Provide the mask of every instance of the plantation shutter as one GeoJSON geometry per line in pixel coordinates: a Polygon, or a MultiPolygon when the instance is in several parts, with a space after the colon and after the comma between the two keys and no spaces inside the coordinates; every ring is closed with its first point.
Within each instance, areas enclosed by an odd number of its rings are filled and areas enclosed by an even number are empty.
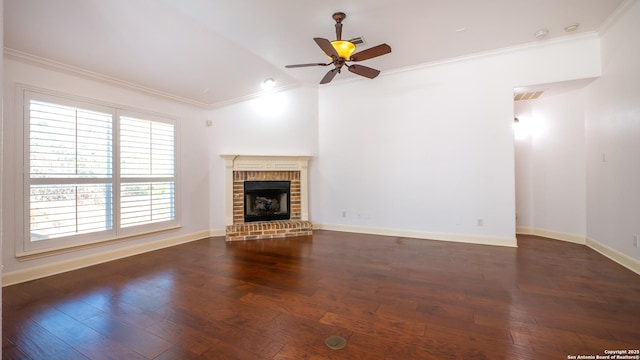
{"type": "Polygon", "coordinates": [[[29,196],[30,240],[34,241],[92,232],[108,230],[113,227],[112,196],[112,132],[113,114],[107,111],[101,111],[70,105],[64,105],[31,99],[29,103],[29,196]]]}
{"type": "Polygon", "coordinates": [[[23,197],[21,222],[23,226],[22,247],[16,251],[25,253],[49,249],[58,249],[162,231],[179,227],[177,205],[177,175],[178,123],[176,119],[120,109],[109,104],[23,88],[22,126],[24,143],[23,176],[23,197]]]}
{"type": "Polygon", "coordinates": [[[121,178],[120,201],[120,226],[125,227],[162,221],[173,220],[175,216],[175,128],[174,124],[164,122],[147,120],[126,116],[120,116],[120,174],[121,178]]]}

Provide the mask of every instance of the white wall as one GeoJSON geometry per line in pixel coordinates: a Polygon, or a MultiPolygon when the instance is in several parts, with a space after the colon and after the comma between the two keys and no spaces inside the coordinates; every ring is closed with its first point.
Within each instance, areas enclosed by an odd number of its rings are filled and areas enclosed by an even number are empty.
{"type": "Polygon", "coordinates": [[[513,118],[513,89],[516,85],[552,82],[597,76],[599,72],[599,40],[594,37],[581,37],[569,41],[548,43],[391,74],[384,74],[373,81],[352,81],[320,89],[320,137],[319,170],[314,179],[318,191],[312,194],[321,217],[313,219],[329,228],[443,239],[488,243],[513,244],[515,233],[515,206],[513,118]]]}
{"type": "Polygon", "coordinates": [[[519,231],[565,240],[584,243],[636,272],[640,272],[640,249],[633,246],[634,233],[640,236],[640,126],[640,71],[637,65],[640,61],[640,44],[638,40],[640,13],[640,1],[628,1],[622,10],[603,33],[601,38],[602,76],[582,89],[553,96],[542,96],[539,100],[516,103],[516,116],[535,124],[535,136],[516,141],[516,168],[518,223],[519,231]]]}
{"type": "Polygon", "coordinates": [[[517,198],[524,213],[519,226],[529,228],[534,233],[570,241],[583,242],[586,236],[586,188],[585,169],[584,90],[576,90],[557,94],[542,95],[539,99],[525,102],[517,107],[522,124],[529,127],[531,135],[524,139],[516,139],[517,162],[522,161],[517,166],[524,178],[518,180],[517,198]]]}
{"type": "Polygon", "coordinates": [[[593,83],[587,90],[586,122],[587,216],[587,233],[588,237],[636,260],[640,260],[640,248],[632,247],[633,234],[640,234],[640,65],[640,42],[638,36],[640,32],[640,1],[632,1],[629,10],[615,23],[602,34],[602,77],[593,83]],[[601,161],[604,153],[607,162],[601,161]]]}
{"type": "MultiPolygon", "coordinates": [[[[3,161],[4,181],[2,191],[4,197],[3,202],[3,257],[5,274],[70,262],[75,259],[107,253],[162,240],[180,237],[188,238],[203,233],[209,234],[209,188],[207,130],[204,111],[163,100],[59,71],[5,57],[4,62],[4,130],[2,135],[4,143],[3,161]],[[22,194],[16,191],[21,178],[16,169],[22,155],[22,150],[17,144],[18,129],[16,129],[15,96],[17,83],[108,102],[147,111],[179,117],[181,135],[180,142],[181,158],[182,228],[172,232],[156,234],[122,242],[37,259],[18,261],[15,256],[15,241],[21,241],[22,231],[18,228],[15,210],[18,202],[22,201],[22,194]]],[[[61,271],[66,266],[60,266],[61,271]]]]}
{"type": "MultiPolygon", "coordinates": [[[[294,89],[272,93],[266,93],[251,100],[227,106],[207,112],[206,117],[212,121],[212,126],[208,134],[208,151],[210,155],[209,170],[211,179],[210,184],[211,199],[210,204],[210,227],[214,233],[224,235],[225,217],[224,201],[225,197],[225,164],[220,155],[225,154],[248,155],[306,155],[317,156],[318,150],[318,90],[314,87],[302,87],[294,89]]],[[[310,167],[314,167],[315,158],[310,161],[310,167]]],[[[314,218],[312,212],[309,217],[314,218]]]]}
{"type": "Polygon", "coordinates": [[[507,84],[486,86],[495,80],[487,73],[476,73],[474,61],[384,76],[374,81],[359,81],[322,89],[320,101],[320,192],[313,198],[320,199],[324,224],[445,234],[470,234],[512,238],[514,229],[513,192],[513,144],[509,120],[512,116],[511,89],[507,84]],[[476,226],[478,219],[482,219],[483,227],[476,226]]]}
{"type": "Polygon", "coordinates": [[[519,233],[527,232],[531,232],[534,226],[534,207],[533,196],[534,192],[533,181],[532,138],[531,133],[533,124],[532,107],[533,101],[517,101],[514,105],[514,116],[519,119],[518,129],[514,128],[515,142],[515,177],[516,199],[516,226],[519,233]]]}
{"type": "Polygon", "coordinates": [[[538,129],[532,140],[533,152],[533,173],[535,227],[575,235],[583,239],[586,234],[585,164],[584,97],[581,90],[576,90],[561,95],[542,97],[534,102],[532,117],[537,123],[538,129]]]}

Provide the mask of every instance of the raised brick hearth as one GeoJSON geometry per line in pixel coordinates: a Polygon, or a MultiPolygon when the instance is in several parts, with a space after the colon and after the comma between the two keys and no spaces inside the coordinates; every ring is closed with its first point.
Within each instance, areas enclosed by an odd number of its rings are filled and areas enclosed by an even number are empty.
{"type": "Polygon", "coordinates": [[[251,240],[271,238],[276,238],[312,235],[312,225],[310,221],[294,220],[277,220],[279,221],[258,222],[244,223],[231,225],[226,227],[226,241],[234,241],[251,240]]]}
{"type": "Polygon", "coordinates": [[[270,156],[252,156],[222,155],[226,162],[226,241],[234,241],[312,235],[312,223],[308,220],[307,171],[308,157],[270,156]],[[244,181],[282,180],[291,181],[291,195],[290,199],[291,215],[289,220],[264,221],[244,223],[244,181]]]}

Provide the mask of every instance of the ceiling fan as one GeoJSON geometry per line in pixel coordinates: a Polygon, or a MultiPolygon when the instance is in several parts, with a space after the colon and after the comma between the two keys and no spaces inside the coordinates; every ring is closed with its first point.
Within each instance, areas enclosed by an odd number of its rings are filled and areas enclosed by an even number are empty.
{"type": "Polygon", "coordinates": [[[292,68],[316,66],[325,66],[334,65],[333,69],[329,70],[319,83],[324,84],[331,82],[336,75],[341,72],[342,67],[346,66],[350,72],[372,79],[378,76],[381,70],[379,70],[357,64],[348,65],[347,62],[358,62],[387,54],[391,52],[391,47],[385,43],[376,46],[356,53],[354,54],[356,47],[352,42],[341,39],[342,35],[342,21],[346,18],[346,14],[342,12],[336,12],[331,16],[336,22],[335,26],[336,32],[336,40],[332,41],[322,38],[314,38],[314,40],[326,55],[331,58],[331,62],[327,63],[313,63],[289,65],[284,66],[287,68],[292,68]]]}

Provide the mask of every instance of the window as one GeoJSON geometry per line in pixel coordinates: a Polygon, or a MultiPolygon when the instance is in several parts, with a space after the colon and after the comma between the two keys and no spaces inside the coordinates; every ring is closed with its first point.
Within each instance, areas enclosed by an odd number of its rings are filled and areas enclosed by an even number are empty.
{"type": "Polygon", "coordinates": [[[174,119],[164,118],[93,103],[25,90],[24,95],[24,124],[25,158],[24,184],[25,200],[25,231],[24,252],[89,243],[169,228],[177,226],[176,162],[177,124],[174,119]]]}

